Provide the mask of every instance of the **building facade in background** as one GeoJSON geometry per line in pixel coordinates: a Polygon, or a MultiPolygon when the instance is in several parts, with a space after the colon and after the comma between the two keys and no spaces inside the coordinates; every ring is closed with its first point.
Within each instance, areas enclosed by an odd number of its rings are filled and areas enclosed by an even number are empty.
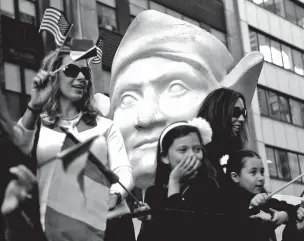
{"type": "MultiPolygon", "coordinates": [[[[255,143],[258,151],[265,161],[265,164],[268,168],[267,172],[270,178],[269,187],[270,191],[274,191],[304,171],[304,66],[304,1],[284,0],[239,0],[237,1],[226,1],[229,5],[229,11],[235,11],[238,16],[243,50],[245,54],[251,51],[258,50],[263,53],[265,61],[258,85],[252,104],[252,112],[253,130],[255,133],[255,143]]],[[[303,195],[304,187],[304,179],[300,179],[299,181],[282,191],[281,194],[299,196],[303,195]]]]}
{"type": "MultiPolygon", "coordinates": [[[[44,11],[49,6],[60,8],[74,25],[72,35],[78,38],[96,39],[100,35],[104,36],[105,41],[102,65],[95,67],[95,85],[98,92],[108,94],[112,62],[116,51],[123,36],[131,22],[137,14],[148,9],[153,9],[187,21],[209,31],[224,43],[231,52],[237,62],[247,53],[254,50],[259,50],[264,54],[265,62],[260,78],[258,87],[252,103],[252,109],[249,122],[251,140],[248,147],[259,152],[265,161],[268,179],[268,189],[274,190],[304,171],[304,115],[304,1],[279,0],[141,0],[0,0],[1,19],[0,24],[0,42],[2,51],[0,53],[0,68],[1,80],[5,85],[9,105],[12,117],[16,120],[24,113],[29,96],[32,79],[39,68],[39,64],[44,53],[55,47],[50,37],[44,34],[44,48],[41,35],[36,34],[44,11]]],[[[300,196],[304,189],[304,179],[282,191],[282,194],[300,196]]]]}

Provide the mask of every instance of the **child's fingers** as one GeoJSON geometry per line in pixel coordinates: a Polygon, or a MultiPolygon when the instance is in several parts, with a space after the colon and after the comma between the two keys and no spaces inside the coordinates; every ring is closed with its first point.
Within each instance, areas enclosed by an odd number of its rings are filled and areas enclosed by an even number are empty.
{"type": "Polygon", "coordinates": [[[302,221],[303,219],[304,221],[304,208],[300,207],[297,211],[297,215],[298,219],[302,221]]]}
{"type": "Polygon", "coordinates": [[[267,199],[267,197],[268,197],[266,193],[262,193],[258,195],[257,198],[258,204],[261,205],[265,203],[266,203],[267,199]]]}
{"type": "Polygon", "coordinates": [[[185,171],[190,171],[191,172],[195,165],[196,164],[195,157],[191,157],[189,162],[185,169],[187,170],[185,171]]]}
{"type": "Polygon", "coordinates": [[[180,163],[178,163],[177,167],[179,167],[181,169],[185,169],[188,164],[188,161],[189,157],[184,158],[180,163]]]}

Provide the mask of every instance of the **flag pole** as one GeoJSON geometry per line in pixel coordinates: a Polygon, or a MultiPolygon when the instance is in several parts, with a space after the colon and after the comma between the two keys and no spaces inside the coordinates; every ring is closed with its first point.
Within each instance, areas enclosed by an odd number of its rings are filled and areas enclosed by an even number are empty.
{"type": "Polygon", "coordinates": [[[279,192],[292,184],[299,179],[304,176],[304,172],[289,182],[282,186],[282,187],[275,191],[270,194],[269,193],[268,199],[271,198],[271,197],[279,192]]]}
{"type": "MultiPolygon", "coordinates": [[[[64,65],[59,68],[50,74],[53,75],[62,69],[75,61],[78,61],[76,60],[71,60],[71,61],[64,65]]],[[[95,48],[97,47],[95,46],[92,47],[92,48],[87,51],[82,55],[79,57],[77,58],[80,58],[86,54],[87,52],[91,51],[95,48]]]]}
{"type": "MultiPolygon", "coordinates": [[[[51,69],[61,50],[64,45],[65,41],[66,43],[67,38],[69,35],[71,28],[72,30],[73,24],[71,24],[70,28],[68,30],[63,42],[60,47],[56,49],[56,53],[49,66],[48,67],[47,71],[48,73],[51,69]]],[[[51,75],[53,75],[52,72],[51,75]]]]}

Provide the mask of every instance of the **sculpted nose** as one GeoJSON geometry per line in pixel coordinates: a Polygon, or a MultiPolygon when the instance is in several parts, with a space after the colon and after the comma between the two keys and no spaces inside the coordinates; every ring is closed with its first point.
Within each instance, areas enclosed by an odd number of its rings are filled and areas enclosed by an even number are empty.
{"type": "Polygon", "coordinates": [[[143,128],[147,128],[152,127],[156,125],[164,124],[166,123],[163,115],[160,111],[158,102],[156,98],[153,98],[153,99],[142,101],[143,102],[139,105],[135,127],[138,129],[143,128]]]}

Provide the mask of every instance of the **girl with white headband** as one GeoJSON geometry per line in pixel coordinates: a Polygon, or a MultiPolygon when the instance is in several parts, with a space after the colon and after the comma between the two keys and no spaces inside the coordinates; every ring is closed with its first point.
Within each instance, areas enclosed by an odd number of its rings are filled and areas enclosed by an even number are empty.
{"type": "Polygon", "coordinates": [[[157,156],[157,165],[155,185],[147,189],[145,203],[135,211],[143,211],[152,208],[153,214],[138,218],[143,221],[140,233],[137,240],[139,241],[160,240],[172,240],[176,241],[183,240],[201,240],[202,236],[202,228],[207,236],[210,236],[213,229],[221,225],[215,214],[220,198],[216,196],[218,189],[214,181],[207,177],[208,169],[205,163],[206,154],[203,147],[212,140],[212,131],[208,122],[201,118],[197,118],[189,122],[179,122],[171,124],[164,130],[159,138],[157,156]]]}

